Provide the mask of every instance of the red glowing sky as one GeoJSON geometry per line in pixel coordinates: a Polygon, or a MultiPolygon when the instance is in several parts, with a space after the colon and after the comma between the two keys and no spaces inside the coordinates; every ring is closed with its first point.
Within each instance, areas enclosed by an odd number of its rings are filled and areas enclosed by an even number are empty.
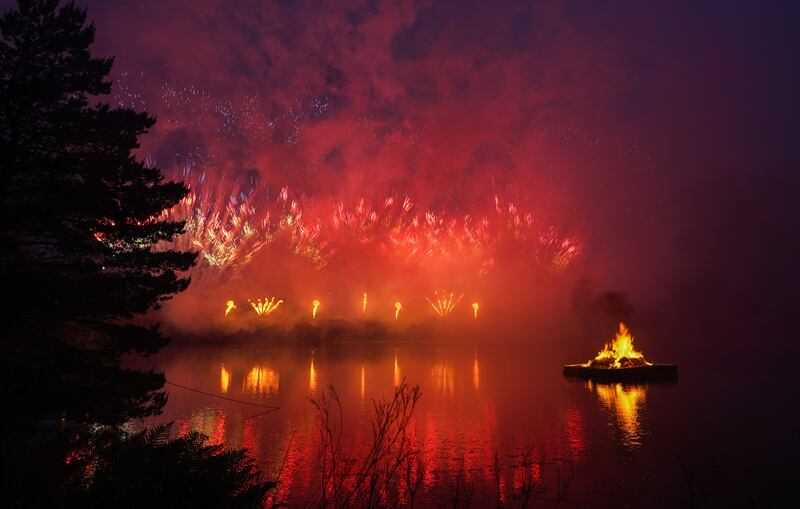
{"type": "Polygon", "coordinates": [[[656,294],[660,298],[709,277],[717,283],[753,254],[742,236],[772,238],[788,226],[774,221],[787,215],[782,206],[762,207],[783,189],[796,160],[786,128],[797,113],[797,101],[788,101],[797,83],[797,72],[786,67],[790,53],[788,15],[775,6],[763,8],[710,3],[704,6],[627,1],[601,6],[570,2],[241,2],[200,0],[190,3],[146,0],[133,2],[84,2],[98,27],[96,53],[116,55],[117,97],[159,116],[159,124],[143,141],[143,155],[150,155],[169,173],[191,158],[202,157],[212,175],[228,179],[257,174],[260,185],[277,190],[284,185],[317,202],[408,192],[420,204],[455,213],[489,205],[494,192],[552,217],[562,226],[581,232],[586,247],[579,272],[597,278],[602,286],[624,289],[639,298],[656,294]],[[731,233],[745,219],[746,234],[731,233]],[[191,105],[177,103],[194,90],[191,105]],[[747,212],[735,204],[748,195],[747,212]],[[183,91],[165,101],[166,90],[183,91]]]}

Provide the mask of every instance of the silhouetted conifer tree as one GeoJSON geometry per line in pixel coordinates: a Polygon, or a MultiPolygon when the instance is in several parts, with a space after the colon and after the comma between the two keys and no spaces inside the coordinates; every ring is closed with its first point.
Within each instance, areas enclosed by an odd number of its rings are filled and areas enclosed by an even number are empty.
{"type": "Polygon", "coordinates": [[[0,286],[4,294],[0,322],[0,385],[4,390],[0,484],[4,507],[77,506],[83,507],[160,506],[167,501],[175,506],[260,507],[273,483],[258,483],[256,469],[242,452],[206,446],[200,434],[169,440],[166,427],[131,435],[118,426],[133,418],[157,414],[165,402],[163,374],[122,367],[123,355],[155,353],[167,343],[156,327],[144,327],[131,321],[187,287],[190,279],[179,274],[193,266],[197,254],[154,247],[182,233],[184,223],[159,220],[161,212],[177,203],[189,192],[182,183],[165,182],[159,169],[147,166],[133,155],[140,137],[156,121],[143,112],[111,107],[101,100],[112,90],[108,76],[113,60],[93,58],[89,50],[96,34],[83,9],[54,0],[20,0],[18,8],[0,16],[0,286]]]}
{"type": "Polygon", "coordinates": [[[154,244],[171,239],[182,231],[183,223],[158,220],[159,214],[187,195],[183,183],[165,182],[159,168],[150,168],[133,156],[139,137],[156,121],[145,113],[123,108],[113,108],[100,100],[112,90],[108,78],[113,60],[93,58],[89,49],[95,34],[94,26],[86,23],[86,12],[70,3],[60,7],[58,0],[20,0],[18,8],[0,17],[0,239],[3,245],[0,262],[4,302],[0,324],[3,357],[7,360],[4,385],[20,389],[14,396],[16,420],[21,427],[48,417],[68,422],[119,423],[158,412],[165,400],[162,374],[121,368],[120,356],[127,353],[154,353],[167,342],[156,328],[133,325],[128,321],[187,287],[189,280],[178,275],[193,266],[196,254],[166,250],[153,251],[154,244]]]}

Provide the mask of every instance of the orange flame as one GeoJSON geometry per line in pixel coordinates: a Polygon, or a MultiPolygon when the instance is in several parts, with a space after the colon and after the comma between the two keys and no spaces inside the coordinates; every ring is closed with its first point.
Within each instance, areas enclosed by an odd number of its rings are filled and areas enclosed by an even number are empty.
{"type": "Polygon", "coordinates": [[[364,291],[363,296],[362,309],[362,313],[365,314],[368,300],[366,291],[365,293],[364,291]]]}
{"type": "Polygon", "coordinates": [[[479,308],[479,304],[476,302],[475,301],[472,305],[474,320],[478,320],[477,319],[479,308]]]}
{"type": "Polygon", "coordinates": [[[394,306],[395,308],[395,319],[397,320],[399,316],[399,312],[400,312],[402,308],[402,304],[399,302],[395,302],[394,306]]]}
{"type": "Polygon", "coordinates": [[[635,349],[633,345],[634,338],[624,323],[619,323],[619,330],[614,338],[610,343],[606,343],[603,350],[599,352],[595,358],[586,364],[588,366],[603,366],[613,368],[629,367],[639,365],[649,365],[650,363],[645,360],[643,354],[635,349]]]}
{"type": "Polygon", "coordinates": [[[320,301],[316,299],[312,301],[312,319],[316,318],[317,311],[320,305],[320,301]]]}

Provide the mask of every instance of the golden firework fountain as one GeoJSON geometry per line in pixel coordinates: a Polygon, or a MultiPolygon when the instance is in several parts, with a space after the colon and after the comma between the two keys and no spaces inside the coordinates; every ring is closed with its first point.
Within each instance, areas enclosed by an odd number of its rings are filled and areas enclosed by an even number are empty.
{"type": "Polygon", "coordinates": [[[226,302],[225,317],[227,318],[232,310],[238,308],[233,300],[229,300],[227,301],[226,302]]]}
{"type": "Polygon", "coordinates": [[[283,303],[283,300],[276,300],[276,296],[271,298],[258,299],[256,302],[248,301],[252,307],[259,317],[264,317],[268,316],[276,311],[279,306],[283,303]]]}
{"type": "Polygon", "coordinates": [[[438,316],[444,318],[450,314],[463,297],[463,294],[456,296],[455,292],[435,291],[432,299],[427,297],[425,298],[438,316]]]}
{"type": "Polygon", "coordinates": [[[676,364],[656,364],[646,361],[643,354],[635,349],[633,343],[634,338],[625,324],[620,322],[618,331],[612,341],[605,344],[603,349],[591,360],[582,364],[565,365],[563,369],[564,376],[603,381],[632,381],[666,379],[677,379],[678,369],[676,364]]]}

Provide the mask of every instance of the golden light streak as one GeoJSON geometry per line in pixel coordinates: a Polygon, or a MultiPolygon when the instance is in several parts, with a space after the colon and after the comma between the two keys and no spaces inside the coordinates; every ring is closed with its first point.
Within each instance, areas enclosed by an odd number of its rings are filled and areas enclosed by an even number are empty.
{"type": "Polygon", "coordinates": [[[600,400],[607,409],[615,414],[620,427],[623,433],[623,441],[626,446],[635,447],[641,445],[641,429],[639,413],[646,399],[646,386],[615,384],[598,384],[588,380],[587,387],[591,392],[595,392],[600,400]]]}
{"type": "Polygon", "coordinates": [[[316,319],[317,311],[320,305],[320,301],[316,299],[312,301],[312,319],[316,319]]]}
{"type": "Polygon", "coordinates": [[[309,371],[309,391],[316,391],[317,385],[317,375],[314,364],[314,359],[312,355],[311,359],[309,371]]]}
{"type": "Polygon", "coordinates": [[[363,401],[365,397],[365,368],[363,364],[361,367],[360,394],[362,402],[363,401]]]}
{"type": "Polygon", "coordinates": [[[230,372],[221,364],[220,379],[220,391],[224,394],[228,392],[230,384],[230,380],[231,376],[230,372]]]}
{"type": "Polygon", "coordinates": [[[476,302],[475,301],[472,305],[474,320],[478,320],[477,319],[479,308],[479,304],[476,302]]]}
{"type": "Polygon", "coordinates": [[[226,302],[225,317],[227,317],[232,310],[237,308],[234,301],[232,300],[227,300],[226,302]]]}
{"type": "Polygon", "coordinates": [[[395,319],[397,320],[399,316],[399,314],[402,309],[402,304],[399,302],[395,302],[394,306],[395,308],[395,319]]]}
{"type": "Polygon", "coordinates": [[[434,301],[427,297],[426,299],[434,310],[440,317],[444,317],[450,314],[463,297],[463,293],[456,298],[454,292],[448,293],[444,291],[434,291],[434,301]]]}
{"type": "Polygon", "coordinates": [[[472,371],[472,375],[473,387],[477,392],[480,388],[480,370],[477,350],[476,348],[474,355],[472,371]]]}
{"type": "Polygon", "coordinates": [[[258,316],[267,316],[271,314],[276,311],[279,305],[283,303],[283,300],[277,300],[276,302],[276,297],[273,297],[269,299],[259,299],[255,302],[248,300],[258,316]]]}
{"type": "Polygon", "coordinates": [[[394,364],[393,377],[394,387],[399,387],[400,383],[401,383],[400,374],[400,370],[398,362],[397,351],[395,350],[394,360],[394,364]]]}
{"type": "Polygon", "coordinates": [[[364,314],[366,314],[366,309],[368,300],[367,293],[365,292],[363,293],[362,312],[364,314]]]}

